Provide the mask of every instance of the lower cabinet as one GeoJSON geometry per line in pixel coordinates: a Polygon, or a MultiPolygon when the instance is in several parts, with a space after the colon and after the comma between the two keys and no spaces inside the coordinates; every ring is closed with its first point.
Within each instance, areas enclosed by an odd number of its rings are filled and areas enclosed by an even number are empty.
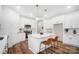
{"type": "Polygon", "coordinates": [[[8,51],[8,47],[7,36],[0,36],[1,37],[5,37],[1,40],[0,41],[0,54],[6,54],[8,51]]]}
{"type": "Polygon", "coordinates": [[[7,44],[6,44],[3,51],[3,54],[7,54],[8,50],[8,48],[7,44]]]}
{"type": "Polygon", "coordinates": [[[73,36],[69,35],[65,35],[64,37],[63,35],[63,43],[69,44],[73,46],[79,47],[79,35],[71,35],[73,36]]]}

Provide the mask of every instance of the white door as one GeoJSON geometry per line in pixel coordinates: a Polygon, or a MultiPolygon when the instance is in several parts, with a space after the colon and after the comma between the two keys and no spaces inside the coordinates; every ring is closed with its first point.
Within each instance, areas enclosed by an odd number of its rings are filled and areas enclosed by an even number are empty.
{"type": "Polygon", "coordinates": [[[54,24],[54,32],[58,37],[59,35],[59,40],[62,40],[63,38],[63,24],[61,23],[57,24],[54,24]]]}

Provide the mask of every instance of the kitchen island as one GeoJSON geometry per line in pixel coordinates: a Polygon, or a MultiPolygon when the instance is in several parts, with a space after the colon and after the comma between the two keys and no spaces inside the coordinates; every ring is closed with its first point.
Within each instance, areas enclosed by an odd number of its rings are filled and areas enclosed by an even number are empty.
{"type": "Polygon", "coordinates": [[[0,38],[3,38],[1,39],[0,40],[0,54],[7,53],[8,50],[6,49],[8,49],[7,44],[7,35],[0,35],[0,38]]]}
{"type": "MultiPolygon", "coordinates": [[[[37,53],[39,53],[39,50],[40,46],[41,42],[45,40],[50,37],[55,37],[56,35],[52,33],[47,33],[43,34],[42,35],[40,34],[32,34],[28,36],[28,47],[32,52],[36,54],[37,53]]],[[[41,50],[41,51],[45,49],[43,47],[46,47],[43,45],[41,45],[41,49],[42,48],[44,49],[41,50]]]]}

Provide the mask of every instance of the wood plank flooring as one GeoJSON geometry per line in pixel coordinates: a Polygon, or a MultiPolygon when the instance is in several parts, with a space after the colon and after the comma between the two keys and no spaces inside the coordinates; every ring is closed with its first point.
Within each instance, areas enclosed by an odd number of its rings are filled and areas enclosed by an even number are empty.
{"type": "Polygon", "coordinates": [[[12,47],[8,49],[8,53],[11,54],[34,54],[28,49],[28,45],[27,41],[23,41],[19,43],[18,43],[12,47]]]}
{"type": "MultiPolygon", "coordinates": [[[[66,44],[62,44],[61,47],[55,47],[55,50],[53,50],[53,47],[48,48],[47,50],[47,54],[79,54],[79,48],[66,44]]],[[[32,52],[28,49],[28,45],[27,41],[21,41],[23,42],[18,43],[12,47],[8,49],[8,54],[33,54],[33,52],[32,52]]],[[[43,51],[37,54],[46,54],[46,51],[45,50],[43,51]]]]}

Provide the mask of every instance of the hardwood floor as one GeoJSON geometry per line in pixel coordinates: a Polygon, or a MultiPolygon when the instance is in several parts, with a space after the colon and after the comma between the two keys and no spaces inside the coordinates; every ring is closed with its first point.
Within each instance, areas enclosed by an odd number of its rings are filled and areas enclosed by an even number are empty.
{"type": "Polygon", "coordinates": [[[28,45],[27,41],[23,41],[19,43],[8,49],[8,53],[11,54],[34,54],[28,49],[28,45]]]}
{"type": "MultiPolygon", "coordinates": [[[[79,54],[79,48],[69,45],[65,44],[61,45],[61,47],[55,47],[55,49],[54,51],[52,47],[51,47],[47,49],[47,54],[79,54]]],[[[33,54],[33,52],[32,52],[28,49],[28,45],[27,41],[23,41],[19,43],[8,49],[8,54],[33,54]]],[[[37,54],[46,54],[46,51],[45,50],[39,53],[37,54]]]]}

